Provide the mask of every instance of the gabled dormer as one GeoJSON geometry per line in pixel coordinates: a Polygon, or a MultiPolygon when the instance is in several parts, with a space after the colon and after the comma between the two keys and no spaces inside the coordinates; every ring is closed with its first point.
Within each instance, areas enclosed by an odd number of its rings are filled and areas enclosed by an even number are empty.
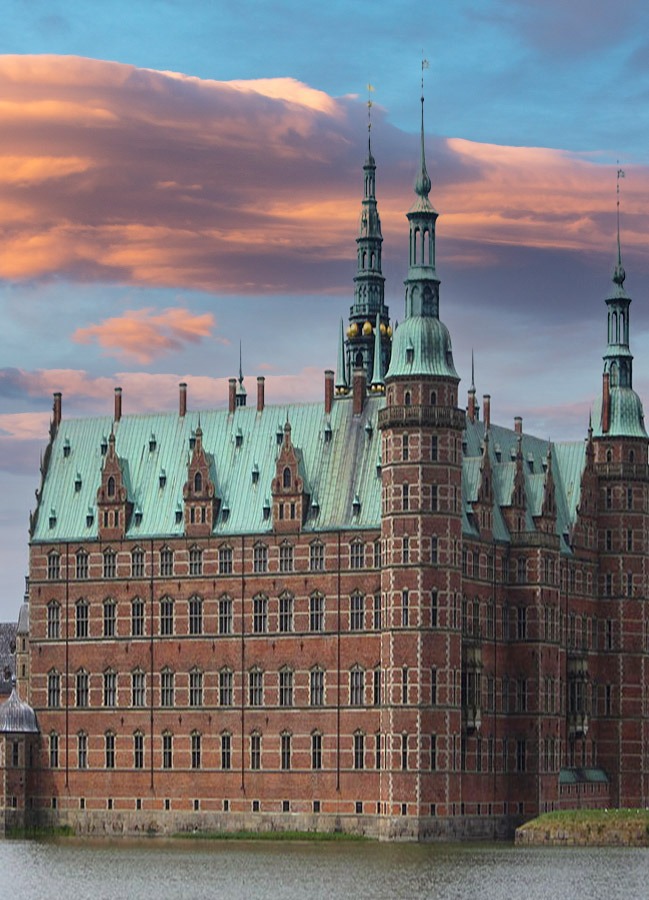
{"type": "Polygon", "coordinates": [[[520,434],[518,438],[514,463],[514,477],[509,506],[503,506],[502,511],[510,533],[519,533],[525,531],[526,513],[526,501],[525,478],[523,462],[522,443],[520,434]]]}
{"type": "Polygon", "coordinates": [[[183,488],[184,512],[184,524],[186,536],[195,537],[209,535],[212,531],[218,511],[218,501],[214,484],[210,476],[209,462],[202,444],[202,430],[199,424],[194,434],[192,455],[188,465],[188,479],[183,488]]]}
{"type": "Polygon", "coordinates": [[[585,465],[581,476],[579,496],[575,519],[570,538],[571,545],[592,550],[596,549],[598,500],[599,484],[595,466],[595,449],[592,426],[589,425],[588,436],[585,449],[585,465]]]}
{"type": "Polygon", "coordinates": [[[115,450],[115,434],[111,432],[107,444],[107,448],[104,458],[101,481],[97,494],[98,532],[100,539],[107,540],[121,539],[125,536],[129,523],[133,505],[128,499],[121,461],[115,450]]]}
{"type": "Polygon", "coordinates": [[[491,539],[493,527],[493,506],[494,502],[493,475],[489,453],[489,435],[486,431],[483,443],[477,497],[473,505],[473,510],[482,538],[491,539]]]}
{"type": "Polygon", "coordinates": [[[304,490],[304,482],[299,472],[300,464],[300,455],[298,450],[293,446],[291,438],[291,426],[287,421],[284,428],[282,445],[276,463],[276,474],[272,484],[273,522],[276,531],[295,531],[300,529],[305,519],[308,508],[308,496],[304,490]]]}

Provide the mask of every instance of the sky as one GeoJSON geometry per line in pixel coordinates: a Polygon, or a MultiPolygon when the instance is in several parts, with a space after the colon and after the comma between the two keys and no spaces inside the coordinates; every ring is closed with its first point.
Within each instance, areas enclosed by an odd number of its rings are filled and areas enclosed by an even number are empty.
{"type": "Polygon", "coordinates": [[[112,413],[114,386],[122,386],[124,414],[178,408],[178,382],[187,381],[190,410],[225,405],[228,378],[238,373],[240,341],[248,389],[264,374],[267,404],[323,398],[323,369],[335,367],[337,334],[352,302],[363,165],[367,145],[368,83],[372,83],[372,150],[377,162],[377,195],[383,227],[383,269],[392,321],[403,317],[409,209],[418,159],[421,61],[425,57],[426,154],[437,220],[437,257],[441,288],[440,316],[450,329],[462,397],[469,385],[473,351],[477,394],[491,393],[492,419],[505,425],[521,414],[526,431],[557,441],[583,439],[593,399],[600,389],[605,336],[605,304],[616,253],[616,176],[621,167],[621,244],[631,308],[634,387],[649,397],[649,143],[649,5],[643,0],[453,0],[363,0],[305,4],[300,0],[138,0],[102,0],[5,0],[0,46],[0,450],[0,620],[16,619],[27,569],[28,523],[47,439],[54,390],[63,393],[63,418],[112,413]]]}

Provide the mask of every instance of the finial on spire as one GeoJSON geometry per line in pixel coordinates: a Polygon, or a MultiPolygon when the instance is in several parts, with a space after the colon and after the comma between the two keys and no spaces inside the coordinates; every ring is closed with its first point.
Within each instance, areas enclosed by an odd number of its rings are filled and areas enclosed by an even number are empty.
{"type": "Polygon", "coordinates": [[[471,359],[471,383],[470,390],[475,393],[475,388],[474,365],[474,352],[472,348],[471,359]]]}
{"type": "Polygon", "coordinates": [[[242,363],[242,343],[240,339],[239,366],[239,384],[242,384],[243,380],[242,363]]]}
{"type": "Polygon", "coordinates": [[[429,62],[423,56],[422,50],[421,72],[421,134],[420,169],[415,182],[415,192],[422,197],[427,197],[431,188],[431,181],[426,169],[425,157],[424,134],[424,70],[429,68],[429,62]]]}
{"type": "Polygon", "coordinates": [[[616,192],[616,206],[617,228],[617,260],[614,272],[613,281],[622,288],[626,275],[621,260],[620,224],[620,179],[625,177],[625,173],[623,169],[619,167],[619,161],[617,161],[616,192]]]}

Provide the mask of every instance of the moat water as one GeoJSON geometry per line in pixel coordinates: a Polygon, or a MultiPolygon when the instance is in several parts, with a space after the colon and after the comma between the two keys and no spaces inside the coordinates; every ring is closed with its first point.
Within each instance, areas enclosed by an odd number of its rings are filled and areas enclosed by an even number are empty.
{"type": "Polygon", "coordinates": [[[485,845],[391,845],[368,843],[204,842],[77,843],[0,840],[0,896],[5,900],[39,900],[54,898],[65,900],[272,900],[339,900],[363,896],[375,900],[469,900],[509,900],[514,897],[530,900],[611,900],[647,897],[649,890],[649,849],[547,848],[518,849],[509,844],[485,845]]]}

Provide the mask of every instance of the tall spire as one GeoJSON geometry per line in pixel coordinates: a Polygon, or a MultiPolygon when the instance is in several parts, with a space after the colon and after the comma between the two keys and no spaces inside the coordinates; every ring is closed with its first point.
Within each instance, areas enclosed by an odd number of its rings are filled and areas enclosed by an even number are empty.
{"type": "Polygon", "coordinates": [[[338,393],[343,394],[347,393],[349,389],[346,371],[344,347],[344,327],[342,317],[340,323],[340,329],[338,346],[337,365],[335,388],[338,393]]]}
{"type": "Polygon", "coordinates": [[[371,389],[378,392],[384,390],[384,384],[381,349],[381,338],[380,317],[377,313],[375,328],[375,343],[371,389]]]}
{"type": "Polygon", "coordinates": [[[246,405],[247,393],[243,383],[244,379],[242,368],[242,344],[240,339],[239,358],[239,370],[238,383],[236,389],[236,405],[237,407],[246,405]]]}

